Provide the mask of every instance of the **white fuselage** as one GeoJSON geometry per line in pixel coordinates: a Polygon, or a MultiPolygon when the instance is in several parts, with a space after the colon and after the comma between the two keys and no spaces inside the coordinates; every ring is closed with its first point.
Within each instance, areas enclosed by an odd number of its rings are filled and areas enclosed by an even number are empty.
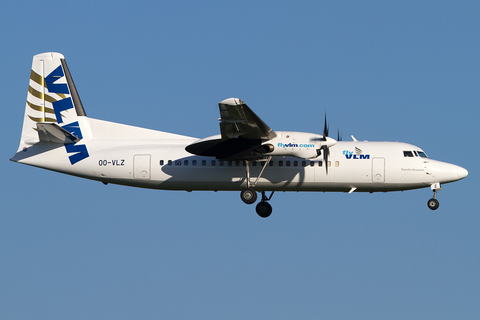
{"type": "MultiPolygon", "coordinates": [[[[29,146],[24,146],[24,150],[17,153],[12,160],[23,163],[81,177],[109,183],[156,189],[175,190],[241,190],[246,187],[246,169],[244,161],[223,161],[210,157],[192,155],[185,150],[186,146],[198,140],[194,138],[81,117],[80,123],[84,122],[89,131],[83,133],[84,138],[81,142],[88,151],[88,156],[72,165],[68,158],[67,150],[61,145],[39,143],[29,146]]],[[[466,170],[458,166],[419,156],[420,148],[409,144],[396,142],[381,142],[339,141],[331,147],[327,164],[322,162],[322,157],[307,159],[290,156],[276,156],[274,150],[270,161],[254,188],[259,191],[333,191],[348,192],[353,190],[362,192],[393,191],[429,187],[435,183],[446,183],[458,180],[466,176],[466,170]],[[405,156],[404,151],[411,152],[414,156],[405,156]]],[[[283,154],[291,148],[291,155],[311,153],[307,145],[289,144],[284,138],[305,133],[277,131],[279,138],[273,143],[276,148],[283,147],[283,154]]],[[[255,181],[265,161],[250,162],[251,182],[255,181]]]]}

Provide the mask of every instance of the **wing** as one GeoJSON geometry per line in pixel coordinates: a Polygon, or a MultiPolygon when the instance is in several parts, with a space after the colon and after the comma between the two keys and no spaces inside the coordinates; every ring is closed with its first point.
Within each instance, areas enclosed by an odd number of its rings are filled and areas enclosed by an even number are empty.
{"type": "Polygon", "coordinates": [[[242,100],[235,98],[229,98],[219,103],[220,115],[220,126],[221,136],[216,136],[203,139],[187,146],[185,150],[195,155],[209,156],[213,156],[218,159],[239,160],[252,160],[261,159],[264,153],[268,151],[268,147],[262,146],[262,142],[275,138],[278,135],[256,115],[242,100]]]}
{"type": "Polygon", "coordinates": [[[242,100],[235,98],[229,98],[219,103],[220,115],[220,127],[222,140],[240,138],[258,140],[269,140],[274,138],[277,136],[275,132],[252,111],[242,100]]]}

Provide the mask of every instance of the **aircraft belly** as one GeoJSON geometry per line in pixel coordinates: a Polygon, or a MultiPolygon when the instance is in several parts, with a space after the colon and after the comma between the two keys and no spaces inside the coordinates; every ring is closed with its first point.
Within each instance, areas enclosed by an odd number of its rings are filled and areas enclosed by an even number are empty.
{"type": "MultiPolygon", "coordinates": [[[[246,187],[246,167],[242,166],[210,166],[182,167],[183,163],[178,166],[163,166],[160,170],[161,174],[158,172],[153,174],[160,178],[163,173],[163,178],[158,180],[160,189],[197,190],[240,190],[246,187]]],[[[314,184],[313,175],[309,175],[307,171],[300,167],[290,168],[274,168],[267,166],[256,185],[256,189],[275,190],[287,190],[300,188],[314,184]]],[[[251,182],[255,183],[261,171],[261,166],[251,166],[251,182]]]]}

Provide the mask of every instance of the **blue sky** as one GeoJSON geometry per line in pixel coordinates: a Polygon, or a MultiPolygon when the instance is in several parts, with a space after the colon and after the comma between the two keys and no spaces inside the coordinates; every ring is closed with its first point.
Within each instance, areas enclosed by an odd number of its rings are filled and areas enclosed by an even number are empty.
{"type": "Polygon", "coordinates": [[[480,313],[479,208],[470,200],[476,198],[480,73],[479,3],[472,1],[241,1],[81,1],[17,1],[0,11],[3,69],[2,87],[3,107],[1,165],[2,212],[0,216],[0,314],[6,319],[369,319],[476,319],[480,313]],[[242,203],[238,192],[182,192],[141,190],[80,179],[9,162],[19,143],[32,56],[49,50],[64,53],[88,117],[203,138],[219,133],[217,102],[230,97],[242,98],[272,129],[322,133],[324,113],[328,114],[331,133],[340,128],[345,140],[352,134],[362,140],[401,141],[420,146],[430,157],[467,168],[470,175],[464,180],[444,186],[438,195],[441,207],[433,213],[425,206],[432,193],[429,189],[384,194],[276,193],[271,202],[275,211],[269,219],[258,218],[253,207],[242,203]]]}

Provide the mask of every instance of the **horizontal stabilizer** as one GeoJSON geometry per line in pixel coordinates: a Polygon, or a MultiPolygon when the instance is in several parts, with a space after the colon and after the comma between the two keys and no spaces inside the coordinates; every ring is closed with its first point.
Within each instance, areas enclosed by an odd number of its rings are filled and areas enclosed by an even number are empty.
{"type": "Polygon", "coordinates": [[[81,140],[80,138],[74,135],[66,130],[55,123],[48,123],[42,122],[44,123],[37,123],[38,134],[40,142],[56,143],[63,144],[70,144],[75,143],[81,140]]]}

